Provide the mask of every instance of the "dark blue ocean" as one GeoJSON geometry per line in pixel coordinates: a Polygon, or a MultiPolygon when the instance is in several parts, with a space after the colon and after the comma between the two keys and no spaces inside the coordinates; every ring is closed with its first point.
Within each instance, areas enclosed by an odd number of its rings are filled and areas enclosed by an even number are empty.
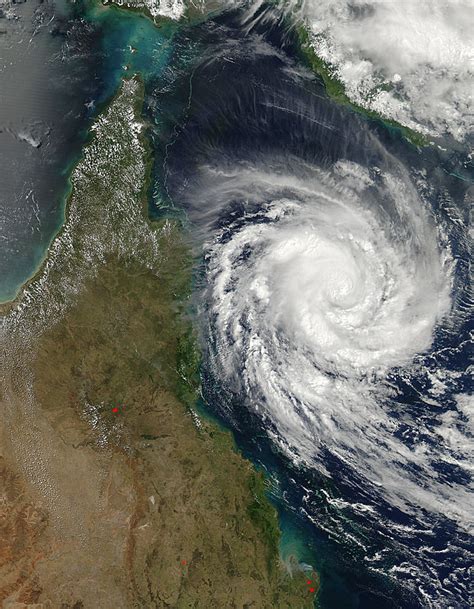
{"type": "MultiPolygon", "coordinates": [[[[166,85],[170,92],[164,96],[150,88],[147,111],[172,125],[168,136],[156,135],[155,146],[165,150],[156,163],[157,184],[164,180],[169,204],[183,209],[195,244],[197,260],[196,283],[204,354],[203,377],[204,406],[234,431],[240,449],[269,475],[272,496],[279,507],[284,530],[283,553],[296,552],[301,561],[315,566],[321,575],[319,606],[330,609],[363,609],[441,607],[469,608],[469,586],[473,547],[467,524],[444,512],[444,507],[422,501],[432,482],[449,499],[451,489],[460,489],[446,505],[458,501],[461,514],[471,510],[462,498],[470,486],[469,463],[473,429],[467,404],[472,391],[470,372],[472,317],[469,270],[468,207],[472,172],[464,152],[445,142],[452,152],[434,146],[420,150],[408,142],[399,131],[330,101],[319,81],[302,66],[291,29],[271,11],[262,10],[262,18],[249,24],[244,13],[227,14],[203,26],[183,32],[175,43],[176,65],[166,85]],[[378,397],[377,407],[389,423],[374,428],[381,455],[391,443],[408,455],[427,454],[426,460],[387,458],[388,473],[419,485],[404,508],[376,485],[356,465],[373,459],[356,454],[364,424],[354,416],[354,464],[338,456],[337,436],[346,424],[336,416],[334,447],[326,440],[315,467],[295,463],[282,449],[287,441],[279,426],[279,414],[258,385],[252,385],[252,346],[264,330],[249,302],[256,269],[265,270],[261,259],[271,259],[257,237],[275,221],[266,211],[271,203],[302,198],[309,206],[313,202],[296,191],[310,183],[314,171],[325,172],[343,159],[364,167],[402,167],[412,178],[428,207],[430,221],[437,226],[453,261],[450,313],[435,327],[431,345],[408,365],[392,367],[383,383],[390,385],[390,397],[378,397]],[[236,335],[236,324],[218,328],[222,314],[212,303],[215,277],[223,281],[230,275],[220,295],[219,306],[235,306],[242,319],[236,335]],[[234,347],[244,354],[230,377],[221,376],[234,347]],[[443,444],[444,425],[449,421],[460,442],[443,444]],[[233,298],[231,291],[248,288],[248,297],[233,298]],[[179,116],[175,101],[180,98],[188,100],[179,116]],[[190,59],[186,50],[196,47],[199,60],[190,59]],[[233,241],[246,238],[246,246],[232,248],[233,241]],[[438,394],[433,387],[441,377],[444,385],[438,394]],[[240,253],[230,263],[228,251],[240,253]],[[269,175],[279,182],[277,186],[269,182],[269,175]],[[222,355],[223,346],[231,350],[222,355]]],[[[290,394],[288,401],[306,424],[310,420],[307,412],[290,394]]],[[[397,243],[406,229],[392,217],[390,229],[397,243]]],[[[293,344],[279,350],[289,361],[293,344]]],[[[159,206],[163,206],[163,195],[155,193],[159,206]]]]}
{"type": "MultiPolygon", "coordinates": [[[[124,75],[139,71],[146,84],[145,114],[149,124],[155,159],[150,199],[150,216],[178,216],[187,230],[195,255],[195,310],[202,343],[202,410],[233,431],[240,450],[268,475],[269,494],[281,514],[283,558],[295,555],[302,564],[316,567],[322,582],[316,605],[324,609],[369,609],[468,608],[472,545],[468,526],[469,506],[462,502],[471,482],[468,467],[473,434],[470,375],[472,317],[469,269],[469,201],[472,172],[465,149],[449,141],[419,150],[404,139],[400,131],[329,100],[321,83],[302,62],[291,26],[274,11],[264,9],[250,25],[244,13],[230,12],[193,26],[156,28],[142,16],[91,4],[77,4],[40,33],[44,38],[41,78],[60,91],[45,103],[49,114],[41,118],[43,141],[39,148],[17,141],[15,162],[32,181],[29,198],[24,196],[22,178],[0,189],[3,212],[2,299],[11,298],[39,263],[63,218],[68,172],[78,156],[93,117],[113,95],[124,75]],[[293,459],[280,426],[278,412],[256,386],[240,382],[248,372],[250,359],[241,358],[234,368],[236,378],[229,381],[216,365],[222,350],[218,316],[212,304],[213,251],[223,251],[237,237],[274,228],[269,208],[275,201],[306,210],[312,199],[302,188],[317,176],[325,176],[343,161],[351,167],[394,169],[408,177],[429,211],[430,233],[437,234],[451,261],[450,310],[435,326],[430,346],[412,357],[411,365],[392,366],[382,382],[391,392],[377,393],[377,382],[373,382],[376,407],[382,415],[379,433],[371,441],[381,456],[394,445],[405,455],[423,454],[418,460],[382,459],[390,479],[406,479],[413,488],[405,505],[403,489],[389,493],[367,475],[376,465],[362,469],[360,418],[354,415],[353,462],[337,454],[337,437],[352,430],[343,409],[334,428],[334,447],[327,436],[313,464],[293,459]],[[441,491],[442,502],[432,501],[431,486],[441,491]],[[61,70],[70,71],[65,92],[64,82],[61,70]]],[[[409,231],[381,200],[390,238],[399,246],[409,231]]],[[[260,249],[243,248],[233,272],[258,266],[260,249]]],[[[25,108],[19,117],[8,108],[2,124],[35,125],[35,111],[25,108]]],[[[242,317],[241,333],[254,336],[255,319],[242,317]]],[[[297,347],[279,336],[287,354],[297,347]]],[[[294,400],[294,413],[306,417],[301,404],[294,400]]],[[[377,181],[369,194],[377,204],[377,181]]],[[[232,295],[232,280],[224,293],[232,295]]]]}

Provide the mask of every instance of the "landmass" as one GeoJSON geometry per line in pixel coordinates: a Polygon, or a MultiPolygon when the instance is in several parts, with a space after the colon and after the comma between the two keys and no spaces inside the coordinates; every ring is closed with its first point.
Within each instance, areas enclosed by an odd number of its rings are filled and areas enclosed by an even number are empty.
{"type": "Polygon", "coordinates": [[[94,123],[93,134],[71,176],[71,189],[64,226],[53,242],[44,263],[14,302],[2,306],[2,349],[0,455],[0,606],[9,609],[80,609],[163,608],[308,609],[314,605],[317,575],[303,571],[296,562],[284,567],[279,556],[279,533],[277,513],[266,497],[264,478],[236,451],[231,436],[197,414],[194,409],[199,390],[199,357],[188,307],[192,263],[183,231],[177,221],[150,222],[147,212],[147,192],[151,159],[141,117],[143,86],[137,77],[125,81],[116,97],[94,123]]]}
{"type": "MultiPolygon", "coordinates": [[[[367,103],[363,105],[350,98],[343,83],[337,76],[335,70],[317,54],[310,32],[310,25],[296,13],[292,15],[282,7],[282,17],[285,30],[292,33],[300,60],[315,74],[321,79],[328,95],[336,102],[347,106],[370,119],[381,121],[387,128],[397,130],[403,137],[416,147],[428,146],[431,142],[427,135],[409,127],[385,115],[370,108],[370,98],[389,85],[385,84],[377,86],[367,98],[367,103]]],[[[191,23],[195,23],[229,9],[234,9],[234,5],[217,0],[203,0],[197,3],[190,0],[103,0],[103,5],[111,4],[121,8],[139,12],[151,19],[159,27],[168,21],[185,21],[191,23]]],[[[269,0],[268,7],[279,3],[269,0]]]]}
{"type": "Polygon", "coordinates": [[[301,58],[306,65],[323,81],[327,93],[335,102],[348,106],[357,112],[366,116],[371,119],[375,119],[384,123],[387,127],[397,129],[403,137],[416,147],[423,147],[429,145],[430,141],[427,136],[408,127],[367,107],[362,106],[349,98],[344,85],[334,74],[334,72],[330,67],[317,53],[311,41],[307,26],[302,24],[294,26],[294,28],[301,58]]]}

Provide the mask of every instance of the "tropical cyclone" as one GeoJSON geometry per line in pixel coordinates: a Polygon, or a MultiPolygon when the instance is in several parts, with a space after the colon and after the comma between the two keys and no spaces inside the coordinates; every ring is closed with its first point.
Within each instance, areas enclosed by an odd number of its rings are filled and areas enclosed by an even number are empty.
{"type": "Polygon", "coordinates": [[[311,608],[314,595],[307,590],[305,575],[295,563],[292,574],[279,563],[277,515],[265,498],[263,480],[233,448],[229,437],[192,412],[198,386],[196,353],[190,323],[182,319],[190,282],[189,257],[178,226],[167,222],[154,225],[147,221],[144,207],[148,168],[148,152],[139,115],[143,91],[138,79],[125,80],[117,97],[95,122],[93,137],[71,177],[72,189],[65,225],[54,241],[46,261],[15,302],[4,308],[1,332],[3,352],[1,381],[0,488],[3,499],[0,516],[0,605],[13,608],[114,609],[153,607],[212,607],[311,608]]]}
{"type": "Polygon", "coordinates": [[[217,378],[223,378],[231,391],[247,395],[246,405],[261,417],[270,436],[298,462],[318,468],[328,476],[326,465],[328,452],[359,473],[367,483],[374,484],[391,504],[414,514],[420,507],[449,515],[468,529],[470,522],[468,491],[462,484],[445,486],[432,471],[431,462],[443,450],[435,444],[429,451],[409,452],[396,435],[397,425],[384,407],[396,394],[389,380],[392,369],[409,370],[418,355],[429,351],[436,327],[443,324],[451,309],[452,274],[449,252],[439,249],[437,233],[422,202],[403,169],[365,168],[353,162],[338,161],[331,170],[306,167],[286,174],[274,159],[267,159],[258,166],[204,167],[201,182],[206,184],[205,195],[221,213],[236,199],[246,202],[241,212],[230,217],[206,244],[210,330],[213,335],[211,355],[217,378]]]}

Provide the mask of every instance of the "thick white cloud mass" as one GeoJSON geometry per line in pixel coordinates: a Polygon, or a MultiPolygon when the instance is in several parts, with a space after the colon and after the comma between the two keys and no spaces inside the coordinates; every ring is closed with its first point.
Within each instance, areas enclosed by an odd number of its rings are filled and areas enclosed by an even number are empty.
{"type": "Polygon", "coordinates": [[[472,95],[474,88],[474,53],[473,42],[474,20],[474,2],[467,0],[305,0],[301,7],[291,9],[301,11],[311,37],[315,52],[332,67],[334,75],[344,84],[347,94],[352,101],[421,132],[434,136],[450,135],[462,142],[472,129],[472,95]]]}
{"type": "Polygon", "coordinates": [[[161,16],[173,19],[178,20],[184,15],[185,7],[183,0],[144,0],[145,6],[149,9],[152,16],[157,17],[161,16]]]}
{"type": "MultiPolygon", "coordinates": [[[[467,0],[279,0],[279,6],[297,20],[302,19],[310,35],[312,44],[318,56],[328,64],[333,75],[344,85],[346,93],[353,102],[428,136],[439,137],[449,135],[462,142],[473,130],[472,96],[474,88],[474,1],[467,0]]],[[[187,6],[196,6],[184,0],[141,0],[154,17],[164,16],[179,20],[184,14],[187,6]]],[[[247,19],[252,22],[264,0],[224,0],[224,6],[236,7],[243,4],[247,6],[247,19]]],[[[207,6],[209,11],[215,3],[203,3],[198,6],[207,6]]]]}
{"type": "MultiPolygon", "coordinates": [[[[398,419],[387,406],[397,394],[389,379],[392,370],[410,370],[417,355],[430,349],[435,328],[450,310],[451,274],[449,256],[438,248],[438,237],[429,215],[406,175],[396,175],[374,168],[370,171],[352,162],[338,162],[331,171],[311,171],[301,178],[242,167],[233,174],[209,174],[208,182],[215,186],[206,193],[213,201],[236,198],[267,201],[258,211],[250,212],[224,228],[207,249],[212,324],[215,341],[214,365],[217,373],[235,391],[244,393],[276,443],[294,459],[330,475],[325,466],[328,451],[376,487],[389,503],[411,514],[422,508],[449,516],[468,527],[472,516],[463,483],[446,485],[433,469],[432,462],[447,461],[464,469],[466,461],[457,458],[459,445],[467,439],[461,433],[447,437],[443,428],[438,431],[446,442],[408,446],[396,432],[403,423],[416,430],[416,423],[398,419]]],[[[434,382],[430,393],[436,400],[437,386],[434,382]]]]}

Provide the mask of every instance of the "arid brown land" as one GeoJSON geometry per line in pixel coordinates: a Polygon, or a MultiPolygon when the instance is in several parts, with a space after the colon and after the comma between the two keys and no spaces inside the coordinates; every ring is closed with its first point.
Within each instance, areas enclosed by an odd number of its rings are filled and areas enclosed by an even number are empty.
{"type": "Polygon", "coordinates": [[[263,479],[232,446],[231,437],[192,411],[198,388],[198,360],[192,327],[185,314],[190,280],[190,260],[178,225],[167,221],[154,225],[147,220],[144,202],[149,166],[149,153],[140,120],[142,86],[136,79],[127,80],[116,98],[97,120],[93,135],[71,177],[72,190],[64,227],[51,246],[47,260],[16,301],[3,309],[0,446],[0,606],[6,609],[124,609],[128,608],[263,609],[309,609],[315,600],[306,583],[308,576],[295,565],[291,574],[281,563],[278,551],[279,530],[275,511],[265,496],[263,479]]]}

